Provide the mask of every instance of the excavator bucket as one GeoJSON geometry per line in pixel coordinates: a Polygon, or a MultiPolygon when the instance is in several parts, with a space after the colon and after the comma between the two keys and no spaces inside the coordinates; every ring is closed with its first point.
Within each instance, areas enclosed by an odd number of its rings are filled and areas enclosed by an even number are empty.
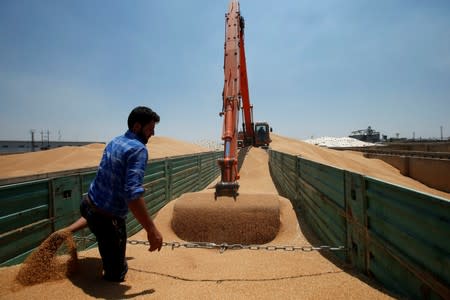
{"type": "Polygon", "coordinates": [[[219,196],[216,199],[213,192],[205,191],[207,192],[188,193],[183,195],[177,199],[174,205],[172,220],[172,228],[179,238],[187,241],[196,242],[206,242],[236,244],[262,244],[267,243],[274,239],[279,231],[280,223],[280,212],[278,195],[274,194],[257,194],[241,193],[235,198],[227,196],[219,196]]]}
{"type": "Polygon", "coordinates": [[[216,187],[215,198],[219,196],[232,196],[236,198],[238,194],[239,184],[237,181],[233,182],[225,182],[221,181],[216,184],[215,189],[216,187]]]}

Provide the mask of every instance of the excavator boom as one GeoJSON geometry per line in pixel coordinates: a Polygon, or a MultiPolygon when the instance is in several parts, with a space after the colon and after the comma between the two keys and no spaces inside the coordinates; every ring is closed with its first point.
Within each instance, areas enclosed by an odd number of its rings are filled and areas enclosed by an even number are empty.
{"type": "Polygon", "coordinates": [[[253,120],[252,111],[253,108],[250,103],[250,98],[249,93],[247,73],[246,61],[244,39],[244,33],[245,23],[243,18],[241,15],[240,24],[240,63],[241,93],[242,98],[243,118],[244,123],[243,124],[244,134],[244,138],[246,137],[248,138],[254,136],[253,120]]]}
{"type": "Polygon", "coordinates": [[[223,118],[222,138],[224,145],[224,156],[218,162],[221,169],[221,180],[216,186],[216,195],[231,194],[236,196],[239,185],[237,181],[239,179],[238,166],[238,146],[246,146],[267,147],[270,142],[269,131],[270,126],[266,123],[253,123],[253,108],[250,102],[244,42],[244,33],[245,23],[243,18],[240,13],[240,8],[237,0],[231,0],[229,6],[227,14],[225,15],[224,74],[223,103],[222,110],[220,114],[223,118]],[[238,132],[239,116],[239,111],[242,107],[243,123],[243,132],[238,132]]]}
{"type": "Polygon", "coordinates": [[[238,112],[240,107],[241,95],[241,82],[240,61],[241,52],[240,47],[244,46],[240,44],[241,29],[241,18],[239,10],[239,4],[237,0],[232,0],[229,5],[228,13],[226,14],[225,31],[225,43],[224,48],[225,52],[224,63],[224,86],[222,95],[223,99],[223,106],[220,115],[223,116],[223,122],[222,139],[224,143],[224,157],[218,161],[221,171],[221,180],[216,186],[216,194],[231,194],[236,195],[239,187],[237,180],[239,180],[237,155],[238,123],[238,112]]]}

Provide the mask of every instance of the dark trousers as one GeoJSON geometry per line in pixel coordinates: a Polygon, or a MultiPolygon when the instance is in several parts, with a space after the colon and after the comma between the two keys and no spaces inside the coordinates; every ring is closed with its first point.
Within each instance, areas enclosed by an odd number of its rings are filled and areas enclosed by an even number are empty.
{"type": "Polygon", "coordinates": [[[104,273],[103,278],[109,281],[121,282],[123,281],[128,270],[128,267],[125,256],[127,235],[126,230],[126,224],[124,219],[105,214],[96,208],[88,201],[84,199],[80,206],[81,215],[86,219],[90,230],[96,237],[100,254],[102,259],[104,273]]]}

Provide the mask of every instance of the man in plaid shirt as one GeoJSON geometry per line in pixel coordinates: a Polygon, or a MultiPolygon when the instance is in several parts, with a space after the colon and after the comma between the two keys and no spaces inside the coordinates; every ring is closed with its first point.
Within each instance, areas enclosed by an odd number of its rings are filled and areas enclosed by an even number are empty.
{"type": "Polygon", "coordinates": [[[117,137],[107,144],[95,178],[91,184],[88,193],[81,203],[80,209],[82,217],[67,229],[74,232],[87,225],[97,238],[99,251],[102,258],[104,272],[103,278],[109,281],[123,282],[128,269],[125,255],[127,234],[125,220],[129,209],[146,231],[150,246],[149,251],[160,250],[162,245],[162,236],[148,214],[143,196],[144,192],[143,183],[144,174],[148,159],[148,154],[146,145],[150,137],[154,135],[154,128],[161,118],[148,107],[135,107],[128,117],[128,131],[123,135],[117,137]]]}

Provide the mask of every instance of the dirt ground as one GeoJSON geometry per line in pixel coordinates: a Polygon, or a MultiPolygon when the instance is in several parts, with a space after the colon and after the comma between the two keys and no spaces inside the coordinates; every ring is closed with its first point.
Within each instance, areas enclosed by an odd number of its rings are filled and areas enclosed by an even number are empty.
{"type": "MultiPolygon", "coordinates": [[[[367,278],[338,261],[332,253],[323,252],[248,250],[228,250],[222,253],[215,249],[190,249],[184,248],[172,249],[165,247],[159,252],[148,252],[146,246],[128,244],[127,251],[129,270],[125,283],[108,283],[101,279],[101,262],[97,248],[78,253],[79,267],[76,273],[70,277],[29,286],[22,286],[15,279],[22,265],[2,268],[0,299],[89,299],[96,298],[119,299],[133,298],[152,299],[273,299],[278,297],[288,299],[383,299],[395,297],[367,278]]],[[[302,156],[342,168],[346,168],[388,181],[401,182],[416,189],[426,188],[419,183],[403,178],[397,170],[381,161],[367,159],[354,153],[324,149],[298,141],[273,135],[272,149],[302,156]]],[[[269,157],[264,150],[253,148],[248,153],[241,170],[240,193],[257,193],[278,194],[270,178],[267,162],[269,157]]],[[[317,245],[317,241],[301,217],[296,215],[288,199],[279,196],[280,218],[280,231],[270,245],[287,245],[300,246],[317,245]]],[[[155,223],[163,235],[165,242],[183,241],[178,238],[171,228],[172,211],[177,198],[160,210],[155,218],[155,223]]],[[[146,236],[145,232],[141,231],[128,239],[145,240],[146,236]]],[[[200,193],[214,194],[213,184],[200,193]]],[[[102,151],[101,147],[95,145],[82,150],[88,152],[93,149],[102,151]]],[[[150,144],[150,152],[156,154],[156,145],[150,144]]],[[[76,156],[71,148],[68,154],[76,156]]],[[[190,150],[186,144],[182,151],[190,150]]],[[[100,156],[97,157],[94,165],[98,163],[100,156]]],[[[172,153],[178,151],[175,145],[172,153]]],[[[164,150],[161,140],[159,147],[164,150]]],[[[92,159],[95,155],[87,156],[92,159]]]]}

